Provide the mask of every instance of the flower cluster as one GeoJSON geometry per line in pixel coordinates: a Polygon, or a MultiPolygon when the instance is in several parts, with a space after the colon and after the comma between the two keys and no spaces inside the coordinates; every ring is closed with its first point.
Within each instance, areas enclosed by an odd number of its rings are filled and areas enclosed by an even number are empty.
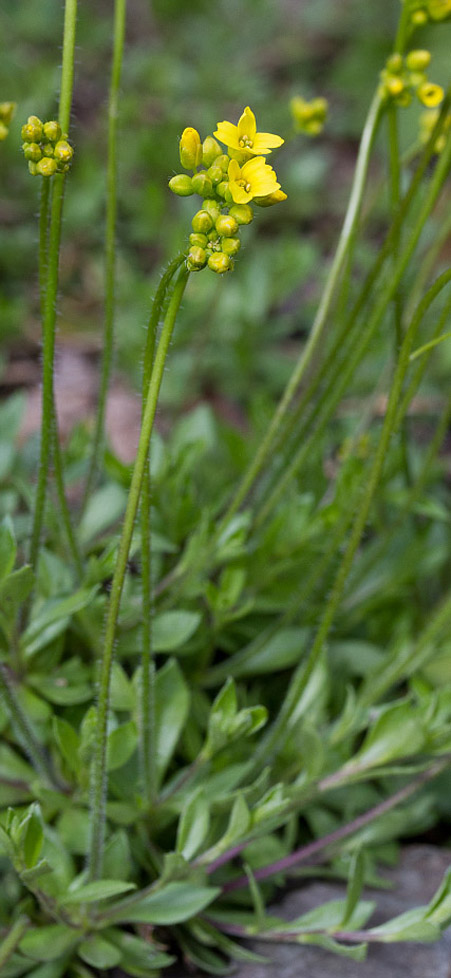
{"type": "Polygon", "coordinates": [[[0,104],[0,141],[3,141],[7,137],[9,130],[9,126],[15,113],[16,103],[12,102],[4,102],[0,104]]]}
{"type": "Polygon", "coordinates": [[[311,136],[316,136],[322,131],[328,114],[328,103],[326,99],[321,97],[314,98],[310,101],[306,101],[300,96],[294,96],[290,101],[290,109],[293,120],[295,131],[304,133],[311,136]]]}
{"type": "MultiPolygon", "coordinates": [[[[421,114],[420,119],[420,141],[423,145],[428,141],[436,124],[440,113],[438,109],[432,109],[421,114]]],[[[434,145],[434,152],[437,154],[441,153],[445,147],[448,136],[451,130],[451,113],[448,113],[445,118],[442,130],[440,134],[437,138],[434,145]]]]}
{"type": "Polygon", "coordinates": [[[247,106],[236,125],[225,121],[218,123],[217,130],[202,143],[198,132],[191,127],[184,129],[179,146],[181,164],[187,170],[193,171],[193,175],[178,174],[169,181],[170,190],[181,196],[199,195],[203,200],[202,207],[193,217],[186,265],[190,271],[197,271],[207,266],[217,274],[232,270],[234,257],[240,249],[239,227],[251,223],[253,216],[252,203],[261,206],[269,206],[287,198],[280,188],[275,171],[264,159],[268,154],[283,143],[283,139],[275,134],[257,132],[256,118],[247,106]],[[223,151],[218,140],[226,146],[228,152],[223,151]]]}
{"type": "Polygon", "coordinates": [[[410,18],[413,26],[422,26],[428,23],[428,21],[437,22],[443,21],[451,16],[451,0],[411,0],[411,9],[410,18]]]}
{"type": "Polygon", "coordinates": [[[30,116],[21,131],[24,155],[28,163],[29,170],[32,175],[40,175],[46,177],[50,177],[57,173],[63,173],[68,170],[73,156],[73,149],[69,143],[67,134],[63,134],[59,123],[54,120],[44,123],[36,116],[30,116]]]}
{"type": "Polygon", "coordinates": [[[443,87],[428,80],[426,72],[431,60],[431,53],[426,50],[412,50],[404,57],[398,53],[392,54],[388,59],[385,67],[381,73],[381,82],[380,93],[382,97],[401,106],[406,106],[410,104],[413,95],[416,95],[421,103],[428,108],[437,107],[442,101],[444,97],[443,87]]]}

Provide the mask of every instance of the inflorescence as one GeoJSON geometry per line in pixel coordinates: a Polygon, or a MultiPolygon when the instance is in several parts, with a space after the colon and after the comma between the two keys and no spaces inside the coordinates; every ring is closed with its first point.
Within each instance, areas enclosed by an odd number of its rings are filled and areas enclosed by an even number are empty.
{"type": "Polygon", "coordinates": [[[57,121],[53,120],[44,123],[36,116],[30,116],[21,131],[23,143],[23,153],[28,162],[29,171],[33,175],[40,175],[44,177],[50,177],[57,173],[64,173],[68,171],[73,155],[73,149],[68,140],[67,134],[62,133],[61,127],[57,121]]]}
{"type": "Polygon", "coordinates": [[[0,105],[0,141],[3,141],[7,136],[9,131],[9,127],[15,112],[16,107],[16,103],[12,102],[2,102],[0,105]]]}
{"type": "Polygon", "coordinates": [[[190,127],[184,130],[179,144],[180,160],[184,169],[192,171],[193,175],[177,174],[169,182],[170,189],[180,196],[199,195],[203,200],[202,206],[193,217],[186,264],[190,271],[197,271],[207,266],[213,271],[220,274],[232,270],[234,257],[240,249],[239,227],[250,223],[254,217],[251,202],[259,206],[269,206],[286,199],[272,167],[266,163],[265,156],[283,143],[283,139],[275,134],[257,132],[256,119],[250,108],[246,107],[236,126],[226,121],[218,123],[217,130],[202,143],[198,131],[190,127]],[[228,153],[223,151],[217,140],[226,145],[228,153]]]}
{"type": "Polygon", "coordinates": [[[422,27],[430,21],[435,22],[439,22],[451,17],[451,0],[410,0],[410,17],[412,25],[416,27],[422,27]]]}
{"type": "Polygon", "coordinates": [[[404,57],[399,53],[394,53],[389,57],[381,74],[380,94],[384,99],[389,100],[400,106],[407,106],[411,103],[413,95],[416,95],[420,102],[427,108],[435,108],[441,103],[444,97],[444,91],[441,86],[428,80],[427,71],[432,57],[428,50],[412,50],[404,57]]]}
{"type": "Polygon", "coordinates": [[[305,100],[301,96],[297,95],[290,99],[290,109],[293,121],[295,132],[302,132],[310,136],[316,136],[322,131],[328,114],[328,103],[326,99],[322,97],[317,97],[309,101],[305,100]]]}

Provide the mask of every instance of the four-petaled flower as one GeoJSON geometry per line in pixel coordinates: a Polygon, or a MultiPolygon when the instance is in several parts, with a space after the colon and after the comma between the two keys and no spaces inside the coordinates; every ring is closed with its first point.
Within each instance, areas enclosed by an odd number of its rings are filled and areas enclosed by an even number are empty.
{"type": "Polygon", "coordinates": [[[243,153],[245,157],[260,156],[270,153],[272,149],[280,147],[285,140],[274,134],[257,132],[256,119],[254,114],[250,108],[246,107],[236,126],[227,121],[220,122],[214,136],[231,149],[243,153]]]}
{"type": "Polygon", "coordinates": [[[247,203],[257,197],[265,197],[272,194],[281,188],[277,180],[276,174],[272,167],[267,164],[263,156],[258,156],[249,160],[240,166],[237,160],[231,159],[228,168],[229,189],[234,202],[238,204],[247,203]]]}

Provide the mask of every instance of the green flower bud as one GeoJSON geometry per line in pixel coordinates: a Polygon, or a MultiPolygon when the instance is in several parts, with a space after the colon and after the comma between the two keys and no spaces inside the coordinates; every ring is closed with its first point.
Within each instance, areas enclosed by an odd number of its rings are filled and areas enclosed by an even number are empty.
{"type": "Polygon", "coordinates": [[[43,127],[39,118],[35,116],[30,116],[27,121],[27,122],[22,128],[21,132],[23,142],[40,142],[43,135],[43,127]]]}
{"type": "Polygon", "coordinates": [[[207,174],[213,185],[216,185],[223,181],[223,175],[224,177],[223,170],[217,164],[213,164],[207,171],[207,174]]]}
{"type": "Polygon", "coordinates": [[[32,161],[28,161],[28,169],[30,174],[34,176],[38,174],[37,165],[36,163],[32,161]]]}
{"type": "Polygon", "coordinates": [[[230,257],[232,257],[236,255],[240,249],[241,245],[241,240],[237,237],[227,237],[222,239],[221,244],[221,248],[224,254],[230,257]]]}
{"type": "Polygon", "coordinates": [[[207,235],[199,233],[192,233],[189,237],[189,242],[191,246],[200,248],[204,248],[208,245],[208,240],[207,235]]]}
{"type": "Polygon", "coordinates": [[[61,127],[56,120],[52,120],[44,124],[43,129],[45,138],[52,142],[56,142],[61,139],[62,133],[61,127]]]}
{"type": "Polygon", "coordinates": [[[54,150],[54,155],[57,160],[61,163],[69,163],[73,156],[73,149],[71,145],[65,140],[59,140],[56,144],[54,150]]]}
{"type": "Polygon", "coordinates": [[[15,113],[16,107],[16,102],[2,102],[0,105],[0,119],[6,127],[9,126],[15,113]]]}
{"type": "Polygon", "coordinates": [[[194,192],[191,177],[185,174],[176,174],[169,182],[169,187],[171,191],[180,196],[191,196],[194,192]]]}
{"type": "Polygon", "coordinates": [[[238,223],[234,217],[229,215],[220,215],[215,222],[216,229],[219,235],[223,237],[231,237],[235,235],[238,229],[238,223]]]}
{"type": "Polygon", "coordinates": [[[44,177],[50,177],[54,175],[57,170],[57,163],[55,159],[44,156],[36,165],[36,172],[44,177]]]}
{"type": "Polygon", "coordinates": [[[428,0],[427,4],[429,15],[433,20],[438,21],[444,20],[451,15],[451,0],[428,0]]]}
{"type": "Polygon", "coordinates": [[[225,198],[226,193],[229,185],[227,180],[222,180],[216,187],[216,191],[219,196],[225,198]]]}
{"type": "Polygon", "coordinates": [[[218,232],[214,229],[208,233],[208,240],[211,244],[211,242],[215,242],[219,240],[219,236],[218,232]]]}
{"type": "Polygon", "coordinates": [[[215,161],[215,165],[220,166],[224,173],[227,173],[230,162],[230,157],[226,154],[221,154],[215,161]]]}
{"type": "Polygon", "coordinates": [[[221,153],[221,147],[214,137],[208,136],[204,141],[202,147],[202,162],[204,166],[209,167],[221,153]]]}
{"type": "Polygon", "coordinates": [[[230,258],[222,252],[216,252],[208,257],[208,267],[213,271],[219,274],[222,274],[232,269],[233,264],[230,258]]]}
{"type": "Polygon", "coordinates": [[[212,216],[214,223],[221,214],[221,206],[216,200],[207,198],[203,203],[203,208],[212,216]]]}
{"type": "Polygon", "coordinates": [[[0,121],[0,141],[3,141],[7,136],[9,131],[7,127],[4,123],[0,121]]]}
{"type": "Polygon", "coordinates": [[[42,152],[39,144],[35,143],[23,143],[23,150],[25,158],[32,161],[36,163],[40,160],[42,156],[42,152]]]}
{"type": "Polygon", "coordinates": [[[203,197],[208,197],[212,193],[213,189],[212,183],[204,170],[195,174],[192,178],[192,185],[195,193],[196,193],[203,197]]]}
{"type": "Polygon", "coordinates": [[[201,270],[207,264],[207,253],[203,248],[197,247],[191,247],[187,257],[187,266],[190,271],[194,271],[201,270]]]}
{"type": "Polygon", "coordinates": [[[413,26],[424,26],[428,21],[428,16],[425,10],[420,9],[411,13],[411,19],[413,26]]]}
{"type": "Polygon", "coordinates": [[[207,210],[200,209],[194,216],[192,220],[192,227],[194,232],[203,233],[208,233],[211,229],[213,225],[213,220],[207,210]]]}
{"type": "Polygon", "coordinates": [[[250,224],[254,216],[253,210],[249,204],[234,204],[229,211],[229,215],[233,217],[239,225],[246,225],[250,224]]]}
{"type": "Polygon", "coordinates": [[[408,53],[406,57],[406,65],[409,70],[415,72],[424,72],[428,67],[431,61],[431,53],[427,50],[413,50],[408,53]]]}
{"type": "Polygon", "coordinates": [[[403,68],[403,56],[399,53],[394,53],[387,58],[386,66],[387,70],[391,73],[396,74],[401,72],[403,68]]]}
{"type": "Polygon", "coordinates": [[[52,157],[54,156],[54,147],[52,143],[47,143],[45,144],[41,144],[43,156],[52,157]]]}
{"type": "Polygon", "coordinates": [[[202,146],[199,134],[195,128],[187,127],[182,134],[179,145],[179,153],[182,166],[186,169],[193,169],[200,165],[202,161],[202,146]]]}

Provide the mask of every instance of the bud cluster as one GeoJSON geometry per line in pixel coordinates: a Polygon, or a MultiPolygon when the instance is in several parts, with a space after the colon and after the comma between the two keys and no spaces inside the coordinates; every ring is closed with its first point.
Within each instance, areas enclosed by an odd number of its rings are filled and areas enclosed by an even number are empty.
{"type": "Polygon", "coordinates": [[[12,102],[2,102],[0,105],[0,141],[3,141],[7,137],[9,130],[9,126],[15,113],[16,103],[12,102]]]}
{"type": "Polygon", "coordinates": [[[67,134],[63,134],[59,123],[54,120],[44,123],[36,116],[30,116],[21,131],[23,143],[22,147],[25,158],[28,162],[29,172],[33,175],[40,175],[46,177],[50,177],[57,173],[64,173],[68,171],[73,155],[73,149],[68,140],[67,134]]]}
{"type": "Polygon", "coordinates": [[[316,136],[322,131],[328,114],[328,103],[325,98],[319,97],[309,101],[304,100],[301,96],[294,96],[290,101],[290,109],[293,120],[295,131],[304,133],[311,136],[316,136]]]}
{"type": "MultiPolygon", "coordinates": [[[[250,201],[260,206],[267,206],[285,198],[272,168],[266,164],[263,155],[252,154],[246,143],[241,149],[239,125],[243,122],[251,133],[255,118],[250,110],[246,109],[237,127],[229,123],[220,123],[217,135],[222,139],[222,127],[229,126],[232,133],[232,142],[237,142],[239,149],[228,146],[228,153],[223,150],[214,136],[209,136],[202,142],[198,132],[191,127],[185,129],[179,143],[180,160],[184,169],[192,171],[192,175],[180,173],[172,177],[169,183],[170,189],[179,196],[199,195],[202,199],[201,206],[192,219],[192,227],[186,261],[188,271],[198,271],[207,266],[219,275],[233,269],[233,260],[241,248],[240,227],[251,222],[254,214],[250,201]]],[[[272,137],[278,144],[284,141],[278,137],[272,137]]],[[[264,147],[261,152],[270,152],[269,148],[264,147]]]]}
{"type": "Polygon", "coordinates": [[[381,74],[380,94],[386,100],[391,101],[400,106],[408,106],[411,102],[414,94],[425,107],[432,108],[438,106],[444,98],[444,92],[441,86],[428,80],[427,71],[432,57],[428,50],[412,50],[404,57],[399,53],[394,53],[389,57],[381,74]]]}
{"type": "Polygon", "coordinates": [[[443,21],[451,17],[451,0],[410,0],[410,18],[411,22],[414,27],[422,27],[430,21],[435,22],[443,21]]]}

